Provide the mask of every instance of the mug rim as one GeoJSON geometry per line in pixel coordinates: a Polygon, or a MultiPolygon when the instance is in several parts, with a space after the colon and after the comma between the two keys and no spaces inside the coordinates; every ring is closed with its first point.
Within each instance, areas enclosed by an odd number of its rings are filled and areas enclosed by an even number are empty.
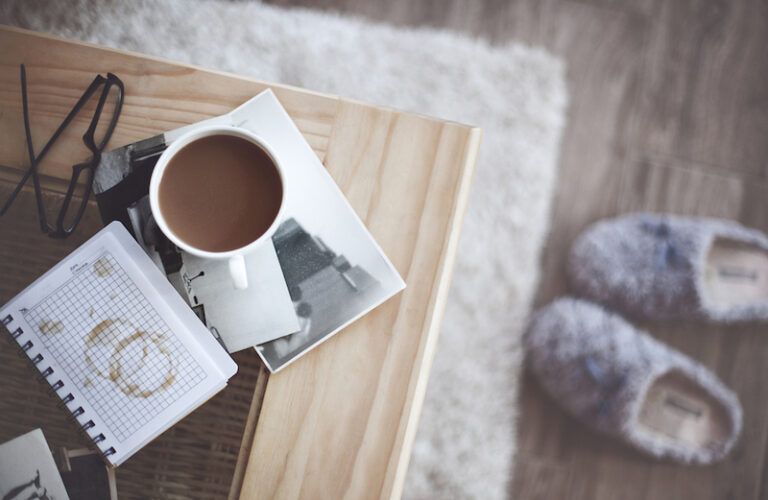
{"type": "Polygon", "coordinates": [[[153,217],[163,233],[167,237],[177,246],[188,253],[204,258],[215,259],[226,259],[234,256],[247,254],[273,235],[281,221],[285,205],[286,184],[283,169],[278,156],[274,150],[263,138],[248,130],[238,127],[227,125],[210,125],[186,132],[173,141],[163,152],[155,165],[150,179],[149,194],[150,206],[153,217]],[[213,252],[192,246],[179,237],[169,226],[162,213],[159,201],[159,189],[163,175],[171,159],[182,149],[196,140],[215,135],[236,136],[249,141],[261,149],[270,157],[281,182],[283,193],[279,209],[271,225],[256,239],[241,247],[223,252],[213,252]]]}

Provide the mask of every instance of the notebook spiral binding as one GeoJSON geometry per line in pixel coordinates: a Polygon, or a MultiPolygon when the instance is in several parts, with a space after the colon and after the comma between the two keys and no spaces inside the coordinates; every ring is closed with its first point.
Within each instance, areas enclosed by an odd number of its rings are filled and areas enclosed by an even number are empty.
{"type": "Polygon", "coordinates": [[[46,359],[39,353],[33,357],[28,355],[28,351],[34,347],[33,341],[29,340],[22,343],[21,337],[24,332],[20,326],[12,330],[13,315],[7,314],[0,322],[8,331],[17,348],[20,356],[26,358],[34,368],[40,372],[39,378],[56,398],[60,400],[59,406],[65,409],[70,419],[74,421],[78,428],[94,445],[96,449],[104,459],[117,452],[113,446],[103,449],[103,443],[106,439],[104,434],[91,435],[88,431],[96,426],[91,419],[82,424],[78,419],[86,412],[81,405],[71,409],[70,404],[75,400],[75,396],[70,392],[63,397],[59,395],[59,391],[65,387],[65,383],[60,379],[53,377],[55,370],[50,366],[44,367],[40,364],[46,359]]]}

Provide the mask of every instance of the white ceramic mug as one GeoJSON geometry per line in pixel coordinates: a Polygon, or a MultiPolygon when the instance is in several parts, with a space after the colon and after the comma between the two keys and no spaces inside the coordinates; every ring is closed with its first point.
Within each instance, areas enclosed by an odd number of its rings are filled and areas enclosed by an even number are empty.
{"type": "Polygon", "coordinates": [[[151,178],[149,192],[150,204],[153,216],[160,229],[177,247],[189,253],[202,258],[213,259],[228,259],[230,275],[236,288],[245,289],[248,285],[246,266],[244,256],[266,242],[270,241],[280,222],[285,203],[285,179],[281,165],[275,152],[265,141],[256,135],[244,129],[228,126],[208,126],[192,130],[177,138],[162,154],[155,165],[151,178]],[[192,246],[177,236],[168,225],[159,204],[159,190],[163,175],[171,159],[185,146],[201,138],[215,135],[228,135],[245,139],[261,148],[271,159],[278,173],[282,185],[283,195],[280,207],[274,220],[267,230],[255,240],[242,247],[233,250],[222,252],[213,252],[200,249],[192,246]]]}

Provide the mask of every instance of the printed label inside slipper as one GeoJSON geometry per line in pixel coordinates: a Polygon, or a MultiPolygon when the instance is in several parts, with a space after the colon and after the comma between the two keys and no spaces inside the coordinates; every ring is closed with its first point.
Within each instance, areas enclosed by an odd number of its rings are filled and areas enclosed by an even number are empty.
{"type": "Polygon", "coordinates": [[[768,253],[760,248],[742,243],[724,239],[716,239],[712,246],[706,260],[704,282],[705,287],[704,293],[709,302],[718,307],[728,307],[768,300],[768,253]]]}
{"type": "Polygon", "coordinates": [[[641,408],[638,423],[642,429],[658,438],[697,448],[714,446],[722,442],[727,438],[728,420],[725,411],[719,403],[701,388],[682,375],[675,373],[671,373],[661,377],[651,385],[641,408]]]}

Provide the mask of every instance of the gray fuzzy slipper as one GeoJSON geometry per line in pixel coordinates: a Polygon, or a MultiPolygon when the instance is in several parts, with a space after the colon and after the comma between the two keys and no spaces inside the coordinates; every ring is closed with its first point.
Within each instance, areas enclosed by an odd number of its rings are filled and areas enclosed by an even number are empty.
{"type": "Polygon", "coordinates": [[[742,412],[738,399],[718,378],[702,365],[660,343],[619,317],[590,302],[563,297],[538,311],[534,316],[525,337],[529,366],[547,392],[572,415],[593,429],[612,435],[655,457],[664,457],[686,463],[707,464],[723,458],[733,446],[741,430],[742,412]]]}
{"type": "Polygon", "coordinates": [[[638,213],[597,222],[580,235],[572,247],[569,262],[569,274],[573,287],[582,295],[632,316],[654,320],[695,318],[723,322],[768,320],[768,238],[764,233],[749,229],[733,221],[707,218],[694,218],[645,213],[638,213]]]}

